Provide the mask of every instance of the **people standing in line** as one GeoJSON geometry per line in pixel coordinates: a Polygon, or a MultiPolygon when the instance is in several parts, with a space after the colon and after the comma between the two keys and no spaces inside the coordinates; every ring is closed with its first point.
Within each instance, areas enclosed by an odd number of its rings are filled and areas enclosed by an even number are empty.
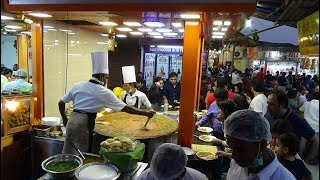
{"type": "Polygon", "coordinates": [[[260,80],[264,81],[265,79],[264,67],[263,69],[262,67],[258,73],[257,73],[256,77],[260,80]]]}
{"type": "Polygon", "coordinates": [[[72,141],[81,152],[92,152],[93,138],[93,132],[96,116],[99,111],[106,107],[110,108],[117,112],[122,111],[129,113],[147,116],[151,118],[156,112],[140,110],[127,105],[116,97],[111,90],[105,88],[109,74],[108,63],[108,52],[91,52],[93,72],[92,73],[92,78],[87,82],[81,82],[72,87],[61,99],[58,104],[60,113],[62,117],[64,126],[66,126],[66,137],[63,148],[62,153],[73,154],[78,154],[68,141],[72,141]],[[71,102],[69,101],[73,101],[73,111],[70,116],[69,121],[66,115],[65,103],[71,102]]]}
{"type": "Polygon", "coordinates": [[[259,73],[259,68],[257,66],[252,73],[251,79],[255,78],[256,76],[257,78],[257,74],[259,73]]]}
{"type": "Polygon", "coordinates": [[[234,69],[232,74],[232,78],[231,83],[234,85],[240,83],[242,83],[242,80],[239,74],[239,71],[236,69],[234,69]]]}
{"type": "Polygon", "coordinates": [[[312,97],[314,98],[310,101],[305,102],[299,109],[302,113],[303,111],[304,118],[309,124],[317,134],[319,138],[319,92],[315,92],[312,97]]]}
{"type": "Polygon", "coordinates": [[[298,86],[297,88],[297,92],[299,97],[300,106],[302,106],[306,101],[307,103],[307,96],[309,93],[304,86],[300,85],[302,86],[298,86]]]}
{"type": "Polygon", "coordinates": [[[288,98],[286,94],[284,92],[280,91],[272,91],[268,96],[268,111],[272,115],[273,119],[288,119],[291,124],[294,131],[294,134],[298,136],[299,138],[304,137],[307,141],[306,145],[302,153],[301,152],[301,157],[306,163],[311,164],[317,163],[314,160],[317,155],[319,151],[319,139],[315,132],[304,118],[299,116],[299,115],[290,109],[288,107],[288,98]]]}
{"type": "Polygon", "coordinates": [[[289,108],[296,112],[297,113],[299,113],[299,108],[301,107],[299,99],[299,97],[296,90],[290,89],[287,91],[288,101],[288,108],[289,108]]]}
{"type": "MultiPolygon", "coordinates": [[[[234,95],[231,91],[228,91],[228,87],[228,79],[224,77],[222,77],[217,79],[216,88],[223,88],[229,92],[228,93],[228,99],[232,99],[234,95]]],[[[206,103],[206,107],[209,108],[211,104],[215,101],[215,97],[213,92],[208,94],[206,103]]]]}
{"type": "Polygon", "coordinates": [[[267,89],[265,89],[267,94],[272,91],[274,90],[278,90],[278,84],[277,80],[275,76],[271,76],[267,81],[266,79],[266,83],[265,88],[267,89]]]}
{"type": "Polygon", "coordinates": [[[251,103],[249,99],[250,104],[249,109],[254,111],[257,112],[263,116],[267,113],[267,98],[264,94],[265,90],[265,85],[264,81],[256,79],[252,83],[252,89],[251,89],[254,95],[254,97],[251,101],[251,103]]]}
{"type": "Polygon", "coordinates": [[[178,76],[177,73],[173,72],[169,74],[169,82],[165,83],[163,90],[163,99],[164,103],[168,103],[170,105],[175,106],[179,106],[180,104],[180,98],[181,84],[178,82],[177,81],[178,76]]]}
{"type": "Polygon", "coordinates": [[[313,83],[312,76],[311,75],[307,75],[306,80],[306,88],[310,93],[312,91],[313,87],[313,83]]]}
{"type": "Polygon", "coordinates": [[[278,78],[279,90],[284,91],[282,92],[286,92],[287,82],[287,80],[285,76],[286,76],[286,73],[285,72],[281,72],[281,76],[278,78]]]}
{"type": "Polygon", "coordinates": [[[4,85],[9,82],[11,81],[12,71],[11,69],[4,68],[1,72],[1,90],[4,89],[4,85]]]}
{"type": "Polygon", "coordinates": [[[27,78],[27,72],[23,69],[18,69],[16,73],[16,79],[13,81],[9,82],[5,84],[3,89],[7,91],[11,92],[15,89],[17,89],[21,92],[26,93],[31,93],[32,91],[32,84],[28,83],[25,79],[27,78]]]}
{"type": "Polygon", "coordinates": [[[142,78],[141,79],[143,80],[143,84],[146,85],[146,80],[145,82],[144,74],[142,72],[138,72],[137,75],[136,79],[142,78]]]}
{"type": "Polygon", "coordinates": [[[291,133],[285,133],[283,134],[282,134],[276,139],[275,152],[279,160],[279,162],[293,174],[297,180],[312,180],[311,172],[308,169],[304,163],[301,159],[297,159],[295,156],[299,151],[300,147],[300,143],[299,139],[295,134],[291,133]]]}
{"type": "Polygon", "coordinates": [[[268,144],[272,139],[269,122],[257,112],[250,110],[240,110],[231,114],[224,122],[224,130],[226,134],[227,143],[232,151],[232,159],[230,163],[230,168],[227,174],[227,180],[257,179],[270,180],[280,180],[278,179],[294,180],[295,178],[290,171],[287,170],[278,160],[274,152],[267,147],[268,144]]]}
{"type": "Polygon", "coordinates": [[[152,109],[156,110],[160,108],[163,103],[162,95],[163,85],[164,87],[164,82],[162,78],[160,77],[156,77],[154,80],[150,90],[150,94],[149,99],[152,105],[152,109]]]}
{"type": "Polygon", "coordinates": [[[142,92],[148,96],[148,90],[145,83],[145,80],[140,77],[139,76],[136,80],[136,86],[137,90],[141,91],[142,92]]]}

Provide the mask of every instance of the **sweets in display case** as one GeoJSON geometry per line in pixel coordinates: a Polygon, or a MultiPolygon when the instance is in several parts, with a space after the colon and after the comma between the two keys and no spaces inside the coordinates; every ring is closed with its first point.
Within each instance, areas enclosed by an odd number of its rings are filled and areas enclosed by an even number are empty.
{"type": "Polygon", "coordinates": [[[8,123],[8,127],[9,129],[21,126],[29,125],[30,123],[30,102],[26,101],[9,101],[6,103],[8,110],[8,115],[7,113],[8,123]]]}

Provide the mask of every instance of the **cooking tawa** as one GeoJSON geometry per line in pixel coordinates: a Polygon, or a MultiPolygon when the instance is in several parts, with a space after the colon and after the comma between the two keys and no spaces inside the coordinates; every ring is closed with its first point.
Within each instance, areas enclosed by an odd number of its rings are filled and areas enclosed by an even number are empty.
{"type": "Polygon", "coordinates": [[[110,137],[123,136],[128,137],[134,139],[146,139],[169,135],[177,131],[178,129],[178,122],[170,118],[160,114],[156,114],[150,119],[146,128],[147,130],[144,129],[144,125],[148,119],[146,116],[130,114],[125,112],[119,112],[115,113],[112,113],[96,118],[96,122],[94,130],[97,133],[101,135],[110,137]],[[108,122],[106,123],[99,123],[101,122],[108,122]]]}

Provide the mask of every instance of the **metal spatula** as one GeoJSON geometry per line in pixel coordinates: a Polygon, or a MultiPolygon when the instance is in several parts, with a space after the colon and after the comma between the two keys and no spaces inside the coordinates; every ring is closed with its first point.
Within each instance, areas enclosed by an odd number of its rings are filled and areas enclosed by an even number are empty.
{"type": "Polygon", "coordinates": [[[152,117],[148,117],[148,119],[145,124],[143,128],[144,130],[148,130],[147,129],[146,127],[148,123],[151,118],[152,117]]]}
{"type": "Polygon", "coordinates": [[[86,158],[84,156],[81,152],[75,145],[72,141],[69,141],[69,142],[73,147],[80,155],[83,160],[86,158]]]}

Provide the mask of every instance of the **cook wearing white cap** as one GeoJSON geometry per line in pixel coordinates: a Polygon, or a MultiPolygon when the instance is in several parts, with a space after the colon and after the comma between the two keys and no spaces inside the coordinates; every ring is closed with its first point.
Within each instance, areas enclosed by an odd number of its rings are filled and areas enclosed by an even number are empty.
{"type": "Polygon", "coordinates": [[[195,180],[206,180],[208,179],[205,175],[198,171],[194,169],[186,167],[187,163],[187,156],[183,150],[181,146],[175,144],[169,143],[164,143],[157,148],[153,154],[152,159],[150,163],[150,168],[144,171],[138,178],[138,180],[195,180]]]}
{"type": "Polygon", "coordinates": [[[105,87],[109,73],[108,66],[108,52],[94,52],[91,53],[93,69],[93,74],[91,79],[87,82],[81,82],[72,87],[61,99],[58,104],[60,113],[62,117],[63,123],[66,127],[66,137],[62,153],[77,154],[69,142],[71,141],[83,152],[92,152],[93,129],[95,124],[96,113],[106,107],[110,108],[117,112],[120,111],[152,117],[156,112],[150,111],[144,111],[127,105],[116,97],[111,90],[105,88],[105,87]],[[69,120],[67,119],[65,109],[65,104],[71,101],[73,101],[73,107],[74,109],[70,116],[69,120]]]}
{"type": "Polygon", "coordinates": [[[135,67],[133,66],[124,66],[123,68],[122,66],[123,81],[124,83],[123,88],[126,90],[122,92],[121,100],[127,104],[128,105],[133,106],[140,109],[141,105],[144,105],[147,109],[151,109],[151,104],[146,95],[146,94],[136,89],[136,82],[135,67]]]}
{"type": "Polygon", "coordinates": [[[226,135],[227,143],[232,150],[232,158],[227,176],[227,180],[243,179],[247,179],[280,180],[278,179],[294,180],[295,178],[277,159],[273,151],[267,148],[268,144],[272,139],[269,122],[257,112],[250,110],[240,110],[231,114],[224,122],[224,128],[226,135]]]}
{"type": "Polygon", "coordinates": [[[20,92],[29,93],[32,91],[32,84],[28,83],[25,79],[27,76],[27,72],[23,69],[18,69],[16,73],[16,80],[13,81],[5,84],[3,89],[8,91],[11,92],[12,92],[13,89],[18,89],[20,92]]]}

